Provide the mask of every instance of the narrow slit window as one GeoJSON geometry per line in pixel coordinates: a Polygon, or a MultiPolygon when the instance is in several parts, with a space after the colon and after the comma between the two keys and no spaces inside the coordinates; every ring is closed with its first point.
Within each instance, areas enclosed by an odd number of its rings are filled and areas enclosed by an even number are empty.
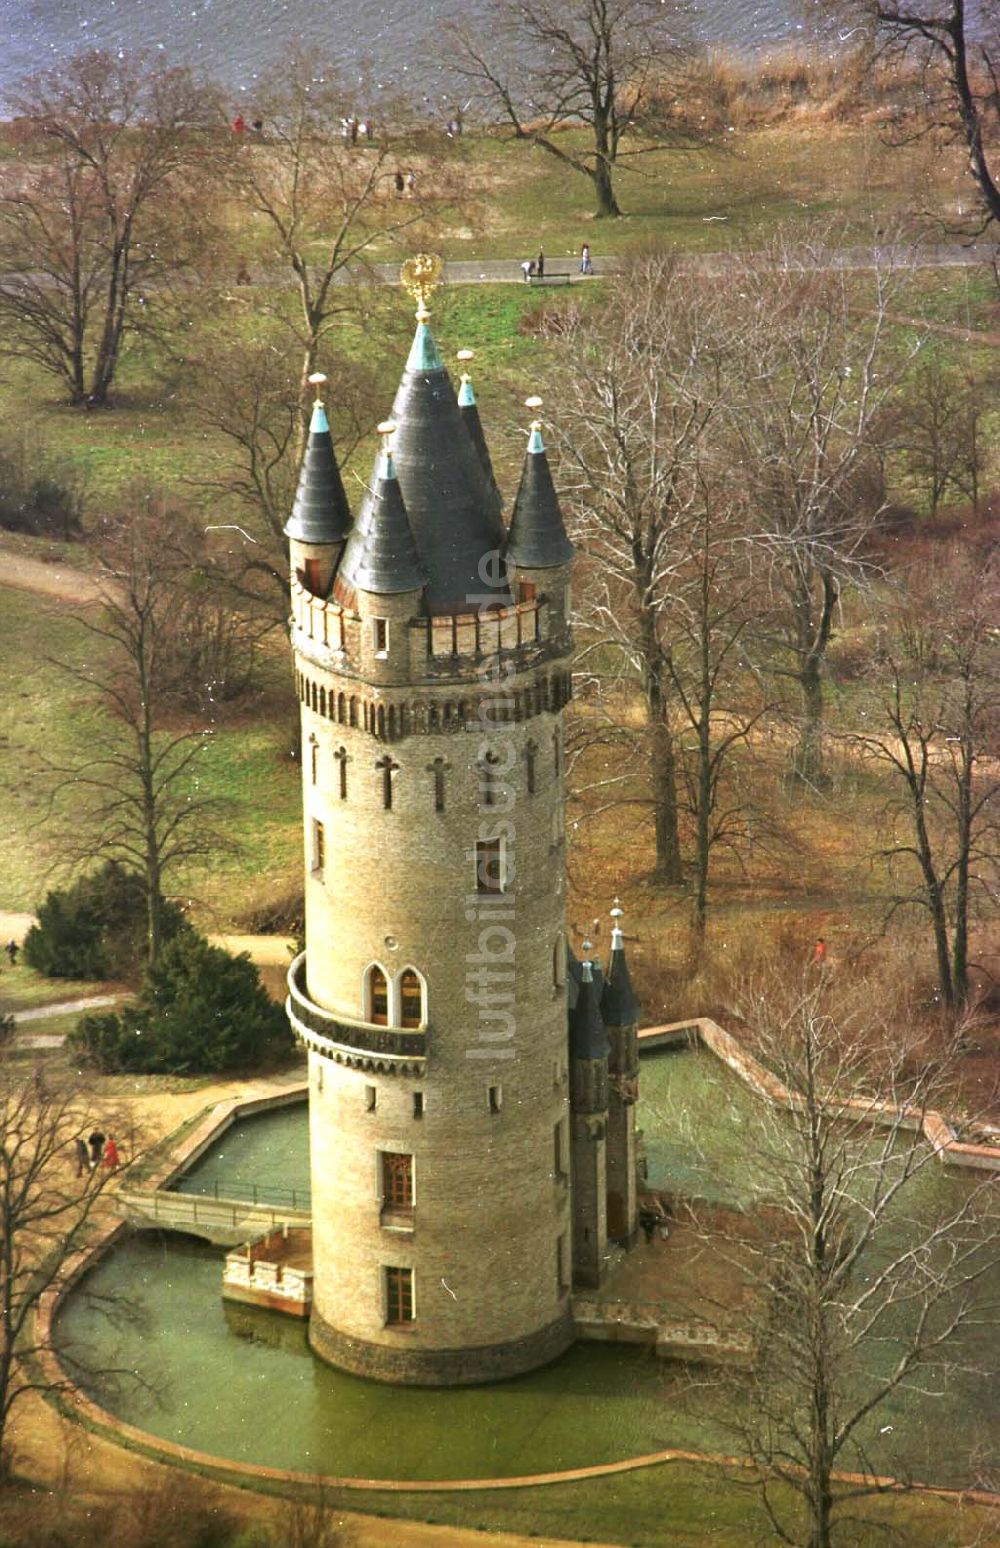
{"type": "Polygon", "coordinates": [[[347,766],[348,756],[345,748],[341,745],[333,755],[338,765],[338,793],[341,800],[347,800],[347,766]]]}
{"type": "Polygon", "coordinates": [[[424,1113],[424,1094],[420,1091],[413,1092],[413,1116],[416,1120],[422,1118],[424,1113]]]}
{"type": "Polygon", "coordinates": [[[488,1089],[488,1103],[490,1112],[496,1114],[501,1111],[502,1101],[502,1089],[500,1085],[491,1085],[488,1089]]]}
{"type": "Polygon", "coordinates": [[[376,768],[380,773],[381,779],[383,808],[390,811],[393,803],[393,776],[400,766],[387,754],[376,763],[376,768]]]}
{"type": "Polygon", "coordinates": [[[365,1101],[365,1109],[370,1112],[375,1111],[377,1106],[377,1088],[373,1085],[366,1085],[364,1089],[365,1101]]]}
{"type": "Polygon", "coordinates": [[[504,859],[501,839],[477,841],[475,846],[476,858],[476,879],[477,891],[482,894],[497,894],[505,891],[504,859]]]}
{"type": "Polygon", "coordinates": [[[526,781],[528,795],[534,795],[536,790],[537,770],[537,754],[538,750],[537,743],[533,740],[529,740],[525,747],[526,781]]]}
{"type": "Polygon", "coordinates": [[[309,742],[310,770],[310,779],[312,784],[316,785],[318,778],[318,772],[319,750],[317,738],[311,735],[309,742]]]}
{"type": "Polygon", "coordinates": [[[443,757],[436,757],[428,767],[428,771],[433,775],[434,807],[435,812],[439,813],[445,811],[445,773],[449,765],[443,757]]]}
{"type": "Polygon", "coordinates": [[[322,877],[325,868],[326,850],[325,829],[322,821],[314,820],[312,826],[312,847],[311,868],[314,875],[322,877]]]}
{"type": "Polygon", "coordinates": [[[389,645],[389,627],[388,620],[383,618],[374,618],[373,623],[373,643],[376,654],[382,655],[387,654],[389,645]]]}
{"type": "Polygon", "coordinates": [[[319,595],[321,588],[321,561],[316,558],[305,558],[304,563],[304,573],[303,577],[305,586],[313,595],[319,595]]]}

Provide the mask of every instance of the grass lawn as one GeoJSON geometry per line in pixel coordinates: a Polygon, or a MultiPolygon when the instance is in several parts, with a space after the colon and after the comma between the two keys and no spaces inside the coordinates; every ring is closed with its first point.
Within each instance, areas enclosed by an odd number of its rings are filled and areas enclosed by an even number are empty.
{"type": "MultiPolygon", "coordinates": [[[[71,785],[54,813],[50,809],[48,762],[83,764],[103,723],[103,710],[85,701],[79,685],[48,663],[54,658],[79,664],[89,658],[96,644],[64,605],[45,603],[26,591],[0,589],[0,798],[9,817],[0,834],[0,904],[9,910],[33,911],[48,888],[66,881],[60,867],[59,826],[78,819],[84,808],[71,785]]],[[[196,918],[210,929],[251,903],[263,879],[298,871],[300,851],[300,795],[298,767],[288,758],[282,721],[252,708],[238,720],[223,721],[206,736],[197,774],[199,789],[228,803],[220,826],[234,851],[214,862],[173,876],[168,891],[192,899],[196,918]]],[[[70,985],[57,986],[57,998],[70,998],[70,985]]],[[[274,673],[283,671],[283,658],[274,662],[274,673]]]]}

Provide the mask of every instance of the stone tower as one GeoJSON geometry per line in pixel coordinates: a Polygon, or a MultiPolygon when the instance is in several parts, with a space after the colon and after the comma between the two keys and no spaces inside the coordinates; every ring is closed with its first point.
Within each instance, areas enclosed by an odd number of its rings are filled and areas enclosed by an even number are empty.
{"type": "Polygon", "coordinates": [[[309,1057],[314,1273],[312,1347],[332,1364],[390,1382],[459,1385],[507,1377],[549,1361],[571,1342],[572,1215],[564,887],[562,711],[570,696],[567,596],[571,555],[538,424],[533,424],[510,526],[506,527],[470,379],[457,397],[428,326],[427,287],[419,285],[418,325],[371,482],[352,525],[322,406],[317,403],[291,519],[292,640],[302,719],[307,947],[289,971],[289,1015],[309,1057]]]}

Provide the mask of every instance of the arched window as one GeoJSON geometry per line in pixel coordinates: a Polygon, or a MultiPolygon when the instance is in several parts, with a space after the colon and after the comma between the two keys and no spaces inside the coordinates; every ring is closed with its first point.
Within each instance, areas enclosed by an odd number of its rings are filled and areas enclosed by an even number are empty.
{"type": "Polygon", "coordinates": [[[423,984],[419,975],[413,968],[407,967],[401,972],[399,981],[400,1024],[405,1028],[417,1028],[424,1022],[424,1005],[423,984]]]}
{"type": "Polygon", "coordinates": [[[326,718],[326,692],[325,687],[321,687],[319,691],[319,713],[321,717],[326,718]]]}
{"type": "Polygon", "coordinates": [[[388,1025],[389,1015],[388,980],[382,968],[376,964],[371,966],[367,971],[366,1002],[366,1019],[371,1023],[384,1026],[388,1025]]]}

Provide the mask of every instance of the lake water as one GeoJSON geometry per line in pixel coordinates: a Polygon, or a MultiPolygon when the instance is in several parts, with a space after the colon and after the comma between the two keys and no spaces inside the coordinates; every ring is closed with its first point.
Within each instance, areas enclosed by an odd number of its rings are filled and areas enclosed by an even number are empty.
{"type": "MultiPolygon", "coordinates": [[[[437,77],[435,34],[457,19],[488,28],[492,0],[392,0],[361,7],[352,0],[330,0],[319,6],[312,0],[0,0],[0,99],[20,77],[83,47],[161,49],[172,60],[197,66],[250,100],[259,71],[294,47],[315,50],[317,58],[336,61],[350,77],[363,82],[372,103],[357,102],[357,110],[377,110],[379,88],[397,80],[429,104],[450,103],[456,89],[437,77]]],[[[692,28],[703,41],[748,52],[812,39],[818,30],[835,42],[837,30],[824,18],[825,0],[692,0],[692,28]]]]}

